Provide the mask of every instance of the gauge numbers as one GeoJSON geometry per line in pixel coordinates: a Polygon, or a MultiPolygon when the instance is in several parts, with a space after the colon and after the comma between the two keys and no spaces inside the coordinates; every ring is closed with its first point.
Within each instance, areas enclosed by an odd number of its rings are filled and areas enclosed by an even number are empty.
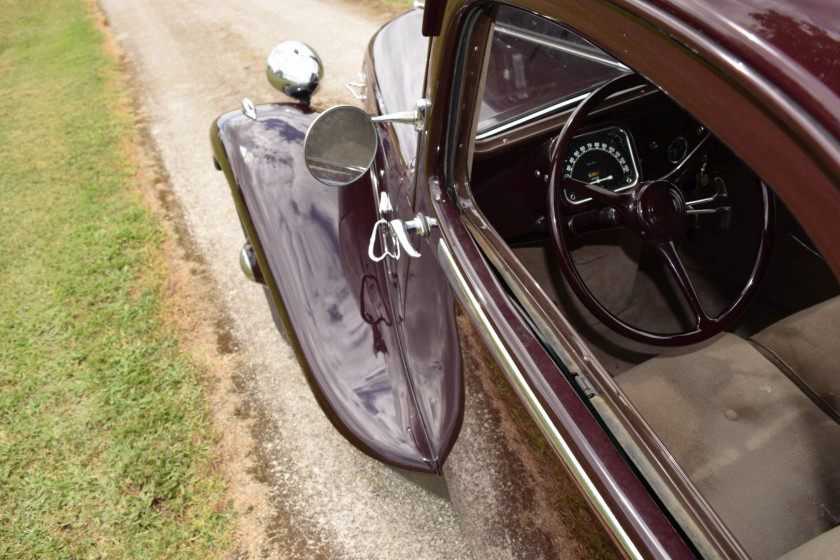
{"type": "MultiPolygon", "coordinates": [[[[569,151],[569,156],[564,163],[564,173],[574,179],[590,184],[594,184],[613,191],[620,191],[628,189],[636,185],[639,179],[639,174],[630,137],[626,130],[617,126],[613,126],[576,136],[572,141],[569,151]]],[[[592,200],[572,191],[564,190],[565,196],[569,204],[581,204],[592,200]]]]}

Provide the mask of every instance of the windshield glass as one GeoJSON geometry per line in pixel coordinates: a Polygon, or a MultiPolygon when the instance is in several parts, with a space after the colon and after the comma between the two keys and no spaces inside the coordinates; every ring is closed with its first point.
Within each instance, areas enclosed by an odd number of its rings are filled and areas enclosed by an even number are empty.
{"type": "Polygon", "coordinates": [[[555,23],[515,8],[503,6],[499,10],[491,43],[486,81],[479,118],[478,139],[489,137],[526,121],[556,112],[577,104],[584,95],[599,85],[629,71],[626,67],[584,39],[555,23]]]}

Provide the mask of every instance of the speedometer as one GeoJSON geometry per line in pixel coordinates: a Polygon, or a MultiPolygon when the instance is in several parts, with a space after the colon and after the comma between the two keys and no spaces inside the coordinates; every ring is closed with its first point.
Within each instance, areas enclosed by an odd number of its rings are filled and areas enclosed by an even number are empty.
{"type": "MultiPolygon", "coordinates": [[[[615,191],[627,190],[639,182],[639,174],[634,155],[632,141],[626,130],[617,125],[576,136],[573,140],[569,150],[569,156],[564,163],[564,173],[574,179],[615,191]]],[[[592,200],[576,192],[565,190],[565,197],[570,204],[580,204],[592,200]]]]}

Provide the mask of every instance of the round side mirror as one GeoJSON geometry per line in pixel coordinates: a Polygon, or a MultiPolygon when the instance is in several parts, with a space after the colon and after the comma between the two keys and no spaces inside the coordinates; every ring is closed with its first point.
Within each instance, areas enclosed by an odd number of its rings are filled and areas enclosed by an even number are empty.
{"type": "Polygon", "coordinates": [[[378,139],[374,123],[366,112],[356,107],[344,105],[330,108],[317,117],[308,130],[304,143],[304,157],[307,167],[314,178],[329,186],[343,186],[357,180],[367,172],[372,164],[377,149],[378,139]]]}
{"type": "Polygon", "coordinates": [[[323,66],[318,54],[304,43],[297,41],[288,41],[280,44],[271,51],[267,61],[266,74],[271,85],[283,93],[293,98],[308,103],[312,95],[317,88],[323,76],[323,66]]]}

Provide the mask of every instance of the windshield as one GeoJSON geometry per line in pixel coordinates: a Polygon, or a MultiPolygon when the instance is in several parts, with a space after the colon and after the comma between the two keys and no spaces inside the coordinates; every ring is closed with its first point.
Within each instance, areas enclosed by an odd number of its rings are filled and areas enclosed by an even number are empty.
{"type": "Polygon", "coordinates": [[[577,104],[589,91],[611,79],[629,71],[626,67],[584,39],[559,25],[515,8],[503,6],[499,10],[491,42],[486,81],[479,117],[478,139],[486,138],[502,132],[520,123],[559,111],[577,104]]]}

